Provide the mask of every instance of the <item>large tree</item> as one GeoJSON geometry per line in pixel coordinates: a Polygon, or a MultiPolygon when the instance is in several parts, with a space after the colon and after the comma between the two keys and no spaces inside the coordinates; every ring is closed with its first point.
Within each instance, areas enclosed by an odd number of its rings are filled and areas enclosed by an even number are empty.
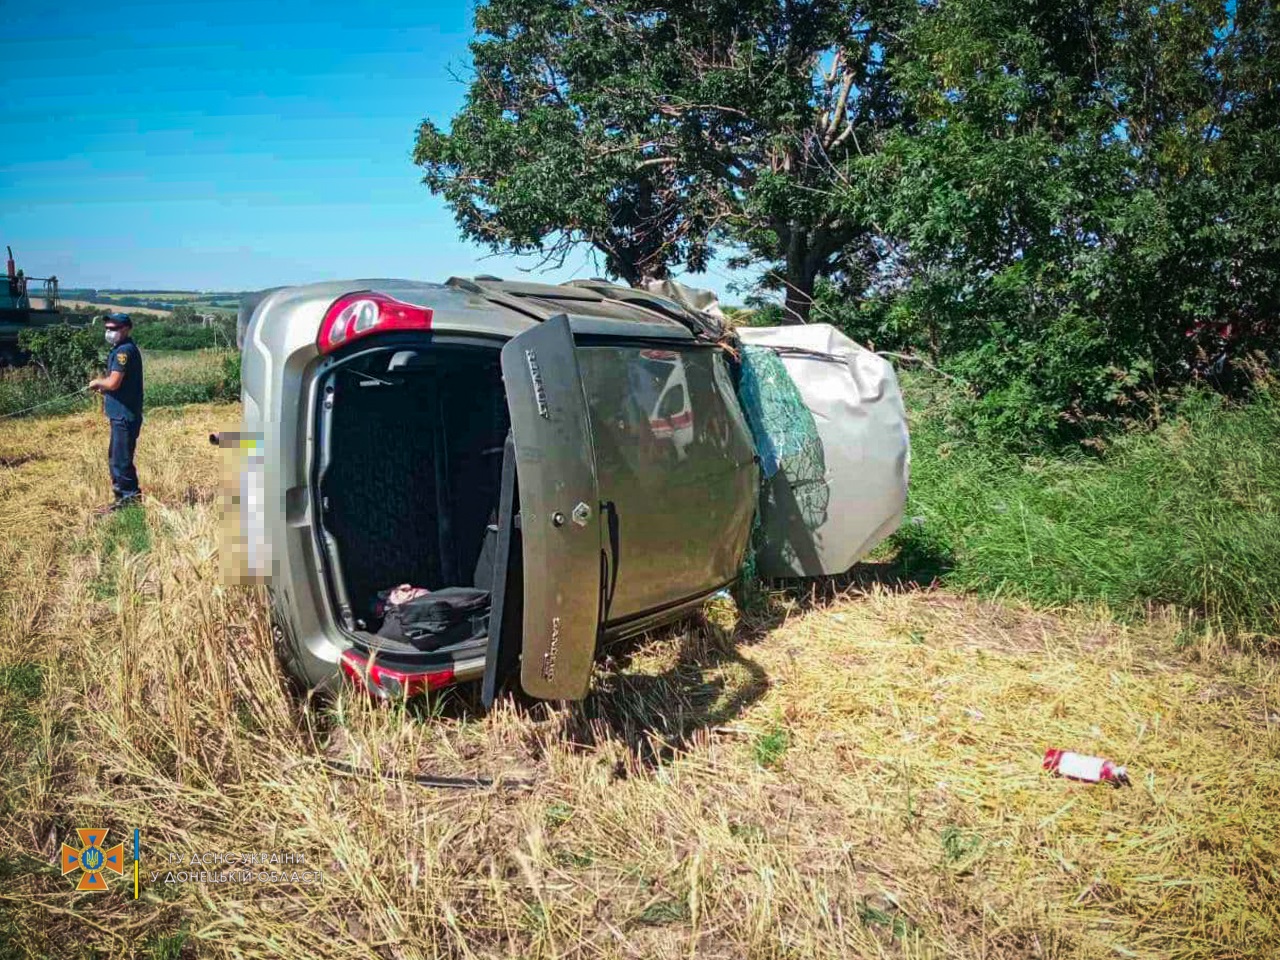
{"type": "Polygon", "coordinates": [[[900,116],[884,68],[899,18],[914,7],[899,0],[794,0],[682,0],[660,3],[619,0],[493,0],[476,9],[475,75],[463,108],[446,132],[428,122],[420,126],[415,156],[428,186],[450,204],[465,235],[499,250],[561,257],[576,244],[590,244],[603,254],[607,271],[633,284],[665,277],[673,266],[700,273],[717,241],[731,246],[756,266],[764,263],[766,284],[785,290],[788,319],[807,318],[816,277],[867,270],[873,232],[831,188],[850,179],[900,116]]]}
{"type": "Polygon", "coordinates": [[[784,291],[784,319],[793,323],[809,319],[817,279],[838,276],[843,288],[861,292],[881,255],[875,227],[864,208],[847,202],[850,195],[865,190],[866,170],[890,131],[904,122],[901,99],[894,91],[886,65],[902,29],[916,11],[913,3],[894,0],[820,0],[808,3],[756,2],[725,5],[727,42],[711,46],[721,54],[693,58],[697,90],[690,100],[722,106],[730,122],[718,122],[706,112],[703,136],[710,157],[718,159],[719,209],[728,225],[723,236],[739,248],[738,266],[765,264],[764,285],[784,291]]]}
{"type": "Polygon", "coordinates": [[[850,207],[881,225],[890,254],[875,278],[877,310],[864,312],[863,337],[930,351],[952,372],[972,384],[980,401],[969,419],[1002,438],[1034,444],[1046,436],[1087,437],[1116,419],[1144,419],[1175,389],[1197,378],[1231,390],[1244,384],[1243,366],[1280,346],[1280,117],[1275,12],[1261,0],[1033,0],[945,0],[909,27],[891,69],[913,122],[892,134],[875,162],[874,190],[848,190],[850,207]]]}
{"type": "Polygon", "coordinates": [[[559,261],[576,245],[590,245],[603,255],[606,272],[631,284],[665,278],[674,264],[697,272],[705,267],[712,228],[696,177],[676,163],[671,148],[677,125],[661,105],[678,63],[669,25],[616,5],[568,0],[492,0],[477,7],[474,73],[464,105],[447,132],[426,121],[419,128],[414,160],[424,169],[424,182],[451,205],[463,234],[500,252],[537,253],[559,261]]]}

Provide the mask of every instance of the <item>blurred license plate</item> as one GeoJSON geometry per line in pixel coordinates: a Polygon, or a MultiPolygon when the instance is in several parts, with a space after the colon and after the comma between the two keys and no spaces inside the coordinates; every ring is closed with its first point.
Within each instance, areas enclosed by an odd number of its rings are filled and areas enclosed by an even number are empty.
{"type": "Polygon", "coordinates": [[[220,571],[225,584],[263,583],[270,573],[270,554],[266,528],[265,499],[266,486],[265,467],[261,434],[222,432],[214,438],[224,454],[222,493],[221,497],[222,517],[219,534],[220,571]]]}

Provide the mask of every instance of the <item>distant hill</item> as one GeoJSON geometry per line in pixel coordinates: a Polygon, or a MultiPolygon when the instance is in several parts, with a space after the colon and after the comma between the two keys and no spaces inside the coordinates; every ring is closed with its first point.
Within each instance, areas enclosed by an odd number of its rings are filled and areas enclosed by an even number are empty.
{"type": "Polygon", "coordinates": [[[203,291],[63,288],[60,293],[63,304],[76,308],[133,309],[164,313],[169,312],[181,306],[189,307],[201,313],[224,312],[235,312],[244,293],[237,291],[203,291]]]}
{"type": "MultiPolygon", "coordinates": [[[[96,301],[79,297],[72,298],[59,294],[59,305],[65,310],[80,312],[106,311],[114,309],[121,309],[120,305],[108,302],[96,301]]],[[[131,306],[125,309],[132,312],[159,316],[167,316],[172,312],[167,309],[147,307],[135,307],[131,306]]]]}

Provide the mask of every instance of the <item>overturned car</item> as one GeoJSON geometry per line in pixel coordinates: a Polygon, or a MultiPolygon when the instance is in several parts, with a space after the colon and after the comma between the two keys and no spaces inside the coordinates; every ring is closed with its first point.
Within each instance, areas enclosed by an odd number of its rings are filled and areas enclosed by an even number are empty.
{"type": "Polygon", "coordinates": [[[659,295],[596,281],[554,285],[454,278],[442,285],[385,279],[272,289],[245,299],[239,315],[244,420],[241,432],[220,437],[241,452],[233,521],[234,576],[266,580],[280,649],[295,676],[309,685],[326,686],[344,675],[380,695],[407,695],[464,681],[482,680],[485,703],[515,680],[528,695],[549,700],[584,697],[598,646],[684,617],[738,578],[747,555],[766,578],[841,573],[898,525],[905,498],[909,451],[901,398],[889,363],[824,326],[731,331],[718,319],[659,295]]]}

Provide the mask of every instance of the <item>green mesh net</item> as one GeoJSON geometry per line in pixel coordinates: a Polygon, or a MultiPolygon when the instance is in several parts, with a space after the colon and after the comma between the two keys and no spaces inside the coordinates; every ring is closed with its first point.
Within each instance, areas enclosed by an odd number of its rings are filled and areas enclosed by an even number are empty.
{"type": "Polygon", "coordinates": [[[829,499],[823,448],[813,416],[778,355],[772,349],[744,344],[741,350],[738,396],[749,426],[761,465],[761,495],[752,534],[752,545],[741,569],[744,579],[754,578],[756,571],[755,553],[759,543],[762,514],[772,509],[796,510],[811,528],[816,528],[825,520],[829,499]]]}

